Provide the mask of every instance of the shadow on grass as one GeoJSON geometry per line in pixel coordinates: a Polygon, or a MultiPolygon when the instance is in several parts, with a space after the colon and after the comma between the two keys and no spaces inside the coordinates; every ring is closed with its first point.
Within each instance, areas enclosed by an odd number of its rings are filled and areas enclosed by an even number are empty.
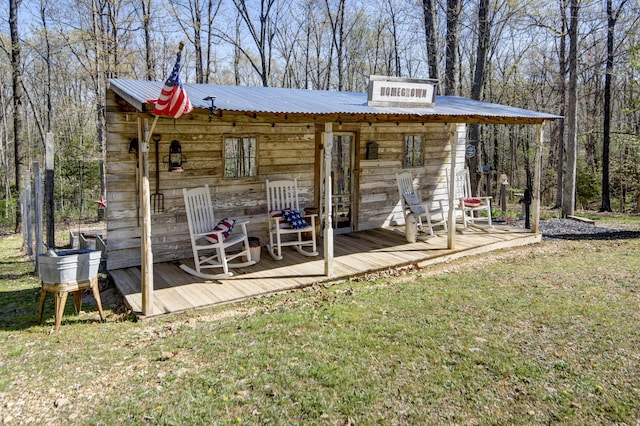
{"type": "MultiPolygon", "coordinates": [[[[23,330],[31,327],[37,324],[37,317],[40,294],[40,287],[27,288],[29,289],[5,291],[0,292],[0,329],[7,331],[23,330]]],[[[45,313],[49,312],[53,314],[52,301],[49,307],[45,306],[45,313]]]]}
{"type": "MultiPolygon", "coordinates": [[[[39,325],[37,320],[41,293],[40,287],[36,287],[20,290],[0,291],[0,330],[7,331],[13,331],[24,330],[39,325]]],[[[99,318],[94,319],[80,318],[76,315],[74,303],[72,294],[69,294],[65,306],[65,313],[62,320],[62,324],[69,323],[83,323],[100,322],[99,318]]],[[[42,320],[42,326],[48,326],[54,324],[55,312],[54,307],[55,301],[53,294],[47,294],[43,311],[42,320]]],[[[87,303],[83,303],[81,309],[85,312],[92,312],[98,313],[97,306],[87,303]]]]}
{"type": "MultiPolygon", "coordinates": [[[[28,278],[34,276],[33,272],[28,272],[16,273],[8,272],[6,273],[0,273],[0,281],[9,280],[17,280],[23,278],[28,278]]],[[[0,264],[2,263],[1,261],[0,264]]]]}

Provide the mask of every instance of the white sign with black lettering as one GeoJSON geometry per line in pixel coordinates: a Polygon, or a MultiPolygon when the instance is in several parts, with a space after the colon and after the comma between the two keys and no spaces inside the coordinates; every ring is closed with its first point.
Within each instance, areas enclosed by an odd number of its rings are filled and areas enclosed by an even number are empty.
{"type": "Polygon", "coordinates": [[[375,106],[416,107],[435,107],[435,80],[429,80],[409,79],[394,77],[370,76],[368,96],[368,106],[375,106]]]}

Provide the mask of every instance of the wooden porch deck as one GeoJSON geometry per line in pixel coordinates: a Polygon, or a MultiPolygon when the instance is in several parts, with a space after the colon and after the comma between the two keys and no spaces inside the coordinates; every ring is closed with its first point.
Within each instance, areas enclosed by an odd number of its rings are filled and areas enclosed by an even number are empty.
{"type": "MultiPolygon", "coordinates": [[[[180,261],[154,264],[153,314],[146,317],[155,316],[201,307],[233,302],[253,297],[306,287],[321,282],[329,282],[380,270],[417,264],[422,267],[466,256],[475,255],[499,249],[531,244],[541,241],[541,235],[532,233],[525,229],[497,225],[492,229],[469,229],[456,233],[456,249],[448,250],[446,234],[409,244],[402,233],[392,229],[379,229],[334,236],[334,278],[324,277],[324,260],[322,250],[322,240],[319,241],[320,257],[304,257],[291,248],[283,248],[284,260],[274,261],[263,247],[260,262],[247,268],[235,269],[233,278],[216,281],[205,281],[188,274],[179,268],[180,261]]],[[[133,312],[141,318],[141,275],[140,266],[110,271],[116,286],[133,312]]],[[[192,260],[183,261],[193,267],[192,260]]]]}

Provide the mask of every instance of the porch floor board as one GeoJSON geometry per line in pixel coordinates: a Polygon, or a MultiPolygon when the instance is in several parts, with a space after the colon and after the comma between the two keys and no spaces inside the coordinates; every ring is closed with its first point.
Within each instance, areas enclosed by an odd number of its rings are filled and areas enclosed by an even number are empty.
{"type": "Polygon", "coordinates": [[[336,281],[359,275],[394,267],[401,267],[416,264],[421,267],[452,260],[456,258],[484,253],[493,250],[536,243],[541,240],[540,234],[532,234],[529,230],[497,225],[492,229],[476,229],[458,230],[453,251],[448,249],[446,232],[415,243],[408,243],[402,233],[397,230],[386,228],[334,236],[334,275],[331,279],[324,275],[323,240],[318,241],[319,257],[306,257],[289,248],[283,248],[284,260],[274,261],[266,250],[262,249],[260,262],[249,267],[232,269],[234,277],[215,281],[198,279],[179,268],[181,262],[193,266],[192,258],[188,260],[154,264],[153,313],[142,316],[141,295],[141,275],[140,266],[109,271],[116,286],[133,312],[140,317],[150,317],[197,308],[233,302],[245,299],[309,286],[321,282],[336,281]]]}

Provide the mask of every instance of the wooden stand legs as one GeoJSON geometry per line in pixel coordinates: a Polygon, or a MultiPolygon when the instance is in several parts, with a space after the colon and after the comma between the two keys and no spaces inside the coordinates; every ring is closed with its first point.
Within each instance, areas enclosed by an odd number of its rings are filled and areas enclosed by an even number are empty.
{"type": "Polygon", "coordinates": [[[101,300],[98,287],[98,280],[96,276],[87,281],[66,283],[48,284],[42,283],[42,286],[38,316],[38,323],[41,324],[42,320],[42,315],[47,292],[53,293],[55,298],[55,331],[59,330],[65,307],[68,293],[73,293],[75,309],[77,314],[81,311],[82,293],[84,289],[91,288],[96,301],[101,321],[105,320],[101,304],[101,300]]]}

